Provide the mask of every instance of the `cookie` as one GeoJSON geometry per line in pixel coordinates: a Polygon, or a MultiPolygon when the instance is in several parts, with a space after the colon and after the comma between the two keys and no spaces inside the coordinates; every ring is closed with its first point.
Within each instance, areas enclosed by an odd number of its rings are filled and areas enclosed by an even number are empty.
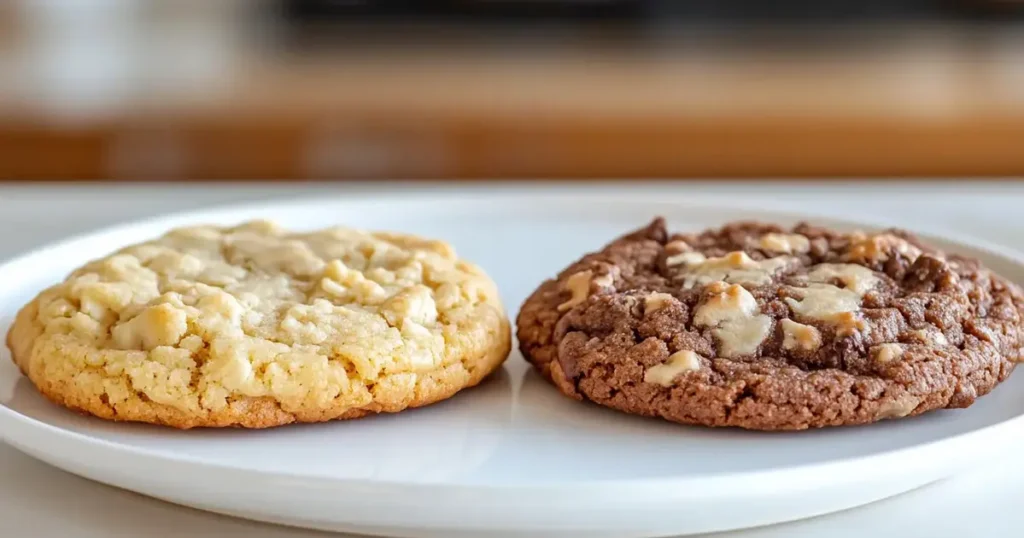
{"type": "Polygon", "coordinates": [[[157,239],[125,248],[74,271],[66,280],[47,289],[20,310],[6,338],[14,362],[47,398],[61,405],[106,419],[155,423],[179,428],[235,426],[261,428],[293,423],[355,418],[374,413],[395,412],[443,400],[483,379],[503,362],[510,349],[510,326],[494,283],[480,268],[458,258],[450,244],[411,236],[334,228],[306,233],[290,233],[269,222],[255,221],[235,227],[201,226],[174,230],[157,239]]]}
{"type": "Polygon", "coordinates": [[[939,252],[903,230],[846,234],[802,223],[792,228],[743,221],[693,235],[669,234],[661,218],[646,227],[615,240],[600,251],[589,254],[543,284],[526,300],[516,321],[522,354],[565,395],[630,413],[697,425],[765,430],[789,430],[859,424],[916,415],[935,409],[967,407],[1007,378],[1024,355],[1021,290],[971,259],[939,252]]]}

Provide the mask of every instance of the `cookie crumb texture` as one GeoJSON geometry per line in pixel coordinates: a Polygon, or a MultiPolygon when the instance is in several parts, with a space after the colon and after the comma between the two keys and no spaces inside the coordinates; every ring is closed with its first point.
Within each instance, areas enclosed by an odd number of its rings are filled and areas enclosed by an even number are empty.
{"type": "Polygon", "coordinates": [[[107,419],[156,423],[181,428],[235,426],[262,428],[290,423],[355,418],[371,413],[393,412],[442,400],[482,379],[500,365],[510,350],[510,327],[494,283],[478,267],[458,259],[451,245],[411,236],[334,228],[308,233],[288,233],[270,222],[257,221],[230,228],[196,227],[174,230],[154,241],[132,246],[74,271],[65,281],[44,291],[20,311],[6,338],[15,362],[44,395],[59,404],[107,419]]]}
{"type": "Polygon", "coordinates": [[[791,430],[865,423],[920,414],[933,409],[967,407],[1010,375],[1016,362],[1024,359],[1024,333],[1021,328],[1024,303],[1020,289],[970,259],[941,253],[901,230],[845,234],[802,223],[790,229],[756,222],[739,222],[694,235],[669,234],[662,218],[614,241],[599,252],[589,254],[538,288],[524,304],[517,319],[519,344],[526,358],[564,394],[627,412],[689,424],[768,430],[791,430]]]}

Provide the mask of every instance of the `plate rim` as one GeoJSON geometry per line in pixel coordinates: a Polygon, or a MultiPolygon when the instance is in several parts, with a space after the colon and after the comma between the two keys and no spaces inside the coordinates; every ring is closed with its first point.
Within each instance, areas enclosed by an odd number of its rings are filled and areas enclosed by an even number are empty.
{"type": "MultiPolygon", "coordinates": [[[[577,494],[581,486],[599,488],[594,494],[602,493],[608,487],[649,489],[665,492],[666,486],[691,485],[702,490],[701,494],[727,494],[738,484],[770,483],[782,476],[792,479],[798,474],[801,484],[837,483],[848,466],[860,467],[869,461],[886,468],[894,461],[905,462],[914,460],[909,455],[919,455],[922,462],[952,444],[978,445],[985,438],[1006,436],[1024,425],[1024,411],[1014,417],[969,431],[925,442],[864,455],[770,469],[727,471],[705,475],[626,479],[581,480],[561,483],[519,484],[477,484],[410,482],[397,479],[372,479],[333,477],[298,471],[269,470],[208,460],[183,454],[170,454],[99,438],[66,429],[22,414],[0,402],[0,427],[0,439],[21,450],[24,444],[12,438],[10,425],[49,436],[51,441],[75,442],[99,450],[161,464],[185,465],[197,470],[252,475],[271,480],[302,480],[311,486],[328,488],[337,486],[374,488],[399,486],[411,488],[520,493],[527,491],[557,496],[570,489],[577,494]]],[[[601,203],[616,205],[643,204],[678,210],[693,206],[706,210],[718,207],[734,213],[747,210],[761,216],[769,215],[790,220],[822,221],[831,225],[864,229],[907,228],[905,224],[874,216],[859,216],[850,211],[819,213],[783,203],[764,208],[750,201],[738,202],[725,195],[672,196],[660,198],[650,192],[624,194],[553,192],[538,195],[485,192],[459,193],[454,199],[450,193],[439,194],[435,192],[382,193],[362,192],[325,200],[321,197],[303,196],[276,200],[240,202],[172,212],[141,219],[135,219],[74,234],[15,255],[0,262],[0,274],[33,258],[83,242],[97,241],[142,227],[167,229],[181,225],[244,220],[243,214],[300,211],[303,207],[348,206],[367,203],[386,204],[459,204],[464,206],[483,201],[514,204],[601,203]]],[[[931,225],[912,231],[926,241],[935,241],[986,253],[1013,263],[1024,271],[1024,252],[986,239],[931,225]]],[[[994,452],[1001,443],[991,443],[988,450],[994,452]]]]}

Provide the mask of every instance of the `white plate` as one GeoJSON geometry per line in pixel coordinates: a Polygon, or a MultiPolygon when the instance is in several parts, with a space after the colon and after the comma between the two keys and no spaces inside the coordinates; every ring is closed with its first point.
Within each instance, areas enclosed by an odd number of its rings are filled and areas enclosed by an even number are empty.
{"type": "MultiPolygon", "coordinates": [[[[1024,393],[1020,374],[967,410],[934,412],[918,418],[853,428],[775,434],[687,427],[629,416],[564,398],[526,367],[516,351],[495,378],[444,403],[394,416],[265,430],[179,431],[139,425],[112,424],[67,412],[45,402],[9,362],[5,349],[0,361],[0,432],[11,445],[72,473],[177,503],[248,518],[322,529],[404,536],[558,535],[575,536],[662,536],[764,525],[844,509],[894,495],[948,476],[975,462],[1019,451],[1023,431],[1024,393]]],[[[339,224],[413,232],[451,240],[462,255],[479,263],[497,280],[512,314],[532,288],[583,253],[659,214],[667,216],[673,229],[696,229],[739,218],[793,222],[802,216],[731,207],[718,202],[574,197],[373,198],[295,202],[194,213],[109,229],[31,253],[0,267],[0,327],[6,328],[19,305],[84,261],[182,224],[204,222],[231,223],[250,218],[271,218],[296,229],[339,224]]],[[[942,248],[978,257],[998,272],[1024,282],[1024,266],[1017,255],[995,247],[985,248],[932,238],[942,248]]],[[[847,228],[851,225],[818,218],[816,222],[847,228]]]]}

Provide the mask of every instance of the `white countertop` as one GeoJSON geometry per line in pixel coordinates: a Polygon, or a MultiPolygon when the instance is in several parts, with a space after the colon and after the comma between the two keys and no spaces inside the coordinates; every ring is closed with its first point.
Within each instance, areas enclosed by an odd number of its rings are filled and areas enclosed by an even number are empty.
{"type": "MultiPolygon", "coordinates": [[[[244,536],[248,538],[305,538],[326,534],[247,522],[179,507],[84,480],[40,463],[0,443],[0,536],[61,536],[69,538],[163,536],[244,536]]],[[[817,213],[853,214],[896,222],[908,228],[934,231],[951,230],[1024,249],[1024,183],[964,183],[815,184],[806,182],[786,184],[605,184],[587,189],[646,190],[682,197],[689,193],[715,194],[745,200],[764,200],[764,205],[799,207],[817,213]]],[[[356,190],[454,188],[428,184],[376,184],[349,184],[184,186],[0,186],[0,258],[7,258],[50,241],[122,221],[224,203],[317,195],[343,196],[356,190]]],[[[1024,498],[1024,460],[979,462],[977,470],[876,504],[809,520],[753,530],[714,535],[725,538],[924,536],[935,538],[969,536],[1009,536],[1024,526],[1024,510],[1018,509],[1018,499],[1024,498]]],[[[463,184],[454,189],[496,188],[509,190],[554,188],[533,184],[480,187],[463,184]]]]}

